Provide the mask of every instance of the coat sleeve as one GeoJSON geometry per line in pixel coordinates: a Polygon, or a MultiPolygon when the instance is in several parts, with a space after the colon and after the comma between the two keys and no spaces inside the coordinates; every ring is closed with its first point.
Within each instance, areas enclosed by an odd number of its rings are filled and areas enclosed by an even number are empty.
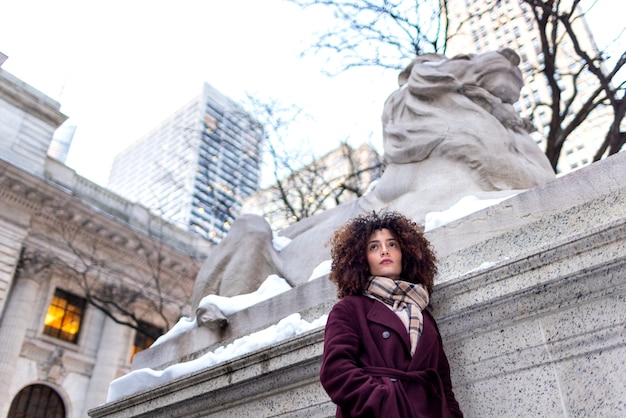
{"type": "Polygon", "coordinates": [[[359,352],[363,346],[360,340],[362,335],[357,329],[358,323],[355,310],[344,304],[339,303],[331,310],[325,329],[323,358],[320,373],[320,382],[332,400],[346,415],[364,417],[373,416],[400,417],[394,386],[390,379],[386,377],[374,377],[366,374],[359,363],[359,352]]]}

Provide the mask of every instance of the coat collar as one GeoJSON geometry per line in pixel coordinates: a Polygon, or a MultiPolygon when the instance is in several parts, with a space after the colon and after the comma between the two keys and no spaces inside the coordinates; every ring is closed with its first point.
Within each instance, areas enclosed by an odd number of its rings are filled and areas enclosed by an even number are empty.
{"type": "Polygon", "coordinates": [[[383,302],[364,296],[372,302],[371,308],[369,310],[367,316],[367,320],[386,327],[395,332],[400,336],[407,350],[410,350],[410,342],[409,335],[404,325],[398,316],[387,306],[383,302]]]}

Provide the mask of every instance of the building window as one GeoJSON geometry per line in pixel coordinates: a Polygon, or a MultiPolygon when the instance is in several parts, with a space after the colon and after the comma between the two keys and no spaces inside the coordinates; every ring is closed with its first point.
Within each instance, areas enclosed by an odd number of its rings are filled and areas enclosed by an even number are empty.
{"type": "MultiPolygon", "coordinates": [[[[141,332],[136,331],[132,349],[131,352],[131,361],[135,354],[148,348],[155,342],[155,338],[149,336],[141,332]]],[[[141,323],[140,326],[152,335],[160,335],[164,332],[162,329],[151,325],[146,323],[141,323]]]]}
{"type": "Polygon", "coordinates": [[[86,302],[84,299],[56,288],[54,296],[48,310],[45,320],[44,334],[69,342],[76,343],[78,338],[82,319],[86,302]]]}
{"type": "Polygon", "coordinates": [[[53,389],[45,385],[38,384],[28,386],[21,390],[13,400],[11,404],[7,418],[21,418],[25,417],[32,418],[66,418],[64,403],[61,398],[53,389]]]}

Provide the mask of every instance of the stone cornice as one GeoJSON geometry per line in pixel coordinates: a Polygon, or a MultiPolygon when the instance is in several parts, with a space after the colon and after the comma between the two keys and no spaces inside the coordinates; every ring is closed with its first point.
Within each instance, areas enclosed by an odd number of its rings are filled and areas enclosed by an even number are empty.
{"type": "Polygon", "coordinates": [[[0,68],[0,98],[29,114],[48,123],[55,128],[61,125],[68,117],[59,111],[60,105],[43,94],[0,68]]]}
{"type": "Polygon", "coordinates": [[[467,338],[467,332],[486,331],[497,329],[508,323],[526,320],[531,317],[540,317],[554,310],[561,310],[589,301],[596,300],[610,292],[625,294],[626,248],[623,244],[626,240],[626,219],[619,219],[609,225],[605,225],[552,244],[513,259],[503,261],[483,270],[470,272],[438,285],[432,299],[433,312],[437,319],[443,338],[448,341],[467,338]],[[574,254],[577,262],[571,262],[574,254]]]}
{"type": "MultiPolygon", "coordinates": [[[[90,241],[96,239],[116,253],[125,258],[145,259],[147,251],[154,248],[159,239],[117,220],[112,216],[83,203],[67,189],[26,172],[0,159],[0,201],[21,211],[29,213],[31,217],[31,233],[36,235],[38,231],[32,230],[35,220],[50,225],[58,225],[63,224],[64,228],[73,228],[90,241]]],[[[166,257],[164,265],[170,270],[172,275],[181,276],[189,269],[193,270],[199,268],[199,260],[196,266],[191,266],[190,254],[171,246],[159,244],[160,256],[166,257]]]]}

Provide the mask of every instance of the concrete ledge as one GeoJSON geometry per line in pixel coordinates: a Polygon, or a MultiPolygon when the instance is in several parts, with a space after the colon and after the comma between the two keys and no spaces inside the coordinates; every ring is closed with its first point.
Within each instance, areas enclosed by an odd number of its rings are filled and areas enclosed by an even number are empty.
{"type": "MultiPolygon", "coordinates": [[[[497,270],[465,279],[472,284],[472,289],[454,295],[444,289],[438,295],[436,307],[444,316],[438,318],[451,366],[455,392],[466,416],[623,416],[626,412],[626,367],[623,361],[626,355],[626,256],[623,243],[626,236],[622,235],[621,242],[616,241],[603,249],[620,251],[616,258],[588,264],[576,257],[569,257],[569,271],[559,271],[548,258],[543,266],[537,265],[519,275],[513,275],[498,284],[497,288],[488,285],[482,290],[481,285],[487,276],[497,277],[497,270]],[[478,292],[501,291],[508,288],[507,292],[471,305],[467,304],[478,292]]],[[[564,267],[568,258],[562,257],[564,267]]]]}
{"type": "Polygon", "coordinates": [[[535,315],[539,311],[556,306],[561,307],[568,304],[571,297],[577,303],[594,293],[594,289],[605,288],[611,271],[623,269],[626,262],[626,218],[612,224],[562,242],[547,244],[539,250],[521,256],[516,259],[503,261],[483,270],[468,273],[438,285],[432,299],[433,312],[438,318],[438,323],[446,332],[445,339],[455,339],[463,336],[467,328],[474,332],[478,329],[498,327],[505,323],[522,319],[526,315],[535,315]],[[607,276],[601,283],[587,282],[588,288],[582,290],[576,286],[582,279],[594,276],[598,270],[607,276]],[[510,310],[511,304],[517,305],[515,310],[510,310]]]}
{"type": "MultiPolygon", "coordinates": [[[[440,258],[446,257],[452,254],[472,247],[490,238],[513,231],[542,219],[553,218],[578,206],[582,217],[578,222],[593,224],[602,223],[602,217],[608,212],[618,217],[624,215],[624,186],[626,182],[626,152],[622,152],[566,175],[543,185],[519,194],[496,205],[474,213],[425,234],[436,249],[440,258]],[[594,201],[596,206],[600,206],[601,212],[591,206],[590,201],[594,201]],[[586,214],[581,211],[583,207],[589,207],[586,214]]],[[[576,224],[569,228],[574,234],[578,229],[576,224]]],[[[549,221],[543,225],[549,227],[549,221]]]]}
{"type": "Polygon", "coordinates": [[[291,411],[300,411],[301,416],[316,417],[327,416],[329,402],[319,384],[318,379],[323,343],[323,329],[318,329],[271,347],[201,371],[176,380],[166,385],[131,396],[120,401],[95,408],[89,411],[90,417],[187,417],[191,416],[214,417],[251,417],[291,415],[291,411]],[[286,397],[290,402],[277,402],[274,397],[286,397]],[[271,398],[267,396],[271,392],[271,398]]]}

